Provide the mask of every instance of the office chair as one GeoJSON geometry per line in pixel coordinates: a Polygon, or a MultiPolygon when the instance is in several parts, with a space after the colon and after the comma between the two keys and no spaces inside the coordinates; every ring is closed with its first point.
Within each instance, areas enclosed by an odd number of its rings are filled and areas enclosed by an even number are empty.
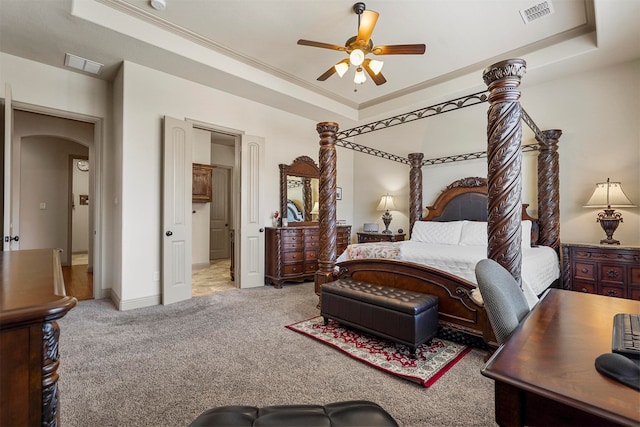
{"type": "Polygon", "coordinates": [[[476,278],[490,322],[499,344],[504,343],[529,311],[529,307],[525,297],[520,287],[510,272],[492,259],[483,259],[477,263],[475,270],[476,278]]]}

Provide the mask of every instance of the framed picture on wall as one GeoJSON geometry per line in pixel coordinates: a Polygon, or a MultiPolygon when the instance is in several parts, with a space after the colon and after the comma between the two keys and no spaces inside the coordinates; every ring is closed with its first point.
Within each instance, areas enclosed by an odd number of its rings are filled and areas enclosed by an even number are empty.
{"type": "Polygon", "coordinates": [[[338,200],[342,200],[342,188],[340,187],[336,187],[336,199],[338,200]]]}

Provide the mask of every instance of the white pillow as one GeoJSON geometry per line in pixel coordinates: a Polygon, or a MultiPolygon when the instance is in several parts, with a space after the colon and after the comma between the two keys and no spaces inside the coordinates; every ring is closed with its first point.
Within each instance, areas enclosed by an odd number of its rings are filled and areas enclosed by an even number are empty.
{"type": "MultiPolygon", "coordinates": [[[[461,232],[460,241],[460,245],[471,246],[488,246],[488,239],[487,222],[468,221],[464,221],[461,232]]],[[[531,234],[532,222],[529,220],[522,220],[522,228],[521,247],[531,247],[531,234]]]]}
{"type": "Polygon", "coordinates": [[[462,227],[460,241],[460,245],[469,246],[487,246],[488,242],[487,222],[471,221],[464,221],[462,227]]]}
{"type": "Polygon", "coordinates": [[[416,221],[414,224],[411,237],[412,241],[434,244],[440,244],[457,245],[459,244],[463,221],[438,222],[432,221],[416,221]]]}
{"type": "Polygon", "coordinates": [[[522,223],[522,242],[521,246],[526,248],[531,247],[531,234],[532,222],[529,220],[523,220],[522,223]]]}

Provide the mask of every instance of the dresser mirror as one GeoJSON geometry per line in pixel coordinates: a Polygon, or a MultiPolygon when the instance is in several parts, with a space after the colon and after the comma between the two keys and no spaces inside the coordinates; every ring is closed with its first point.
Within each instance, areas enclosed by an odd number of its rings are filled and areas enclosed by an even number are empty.
{"type": "Polygon", "coordinates": [[[305,225],[311,223],[317,223],[318,219],[317,213],[313,210],[317,208],[317,202],[319,199],[319,168],[312,158],[305,156],[300,156],[294,160],[291,164],[280,164],[280,210],[282,219],[286,219],[289,225],[305,225]]]}

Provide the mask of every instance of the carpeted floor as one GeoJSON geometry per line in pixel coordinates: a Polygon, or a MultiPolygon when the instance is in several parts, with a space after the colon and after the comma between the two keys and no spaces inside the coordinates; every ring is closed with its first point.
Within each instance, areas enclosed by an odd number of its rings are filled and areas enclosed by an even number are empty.
{"type": "Polygon", "coordinates": [[[95,425],[106,426],[184,426],[206,409],[214,406],[240,404],[263,406],[276,404],[321,403],[358,399],[372,400],[382,405],[404,426],[494,426],[493,382],[479,374],[486,352],[472,350],[431,387],[426,388],[370,367],[327,346],[286,328],[289,324],[318,315],[312,282],[275,289],[267,286],[253,289],[231,289],[171,305],[119,312],[106,300],[82,301],[60,322],[60,380],[61,424],[66,427],[95,425]]]}

